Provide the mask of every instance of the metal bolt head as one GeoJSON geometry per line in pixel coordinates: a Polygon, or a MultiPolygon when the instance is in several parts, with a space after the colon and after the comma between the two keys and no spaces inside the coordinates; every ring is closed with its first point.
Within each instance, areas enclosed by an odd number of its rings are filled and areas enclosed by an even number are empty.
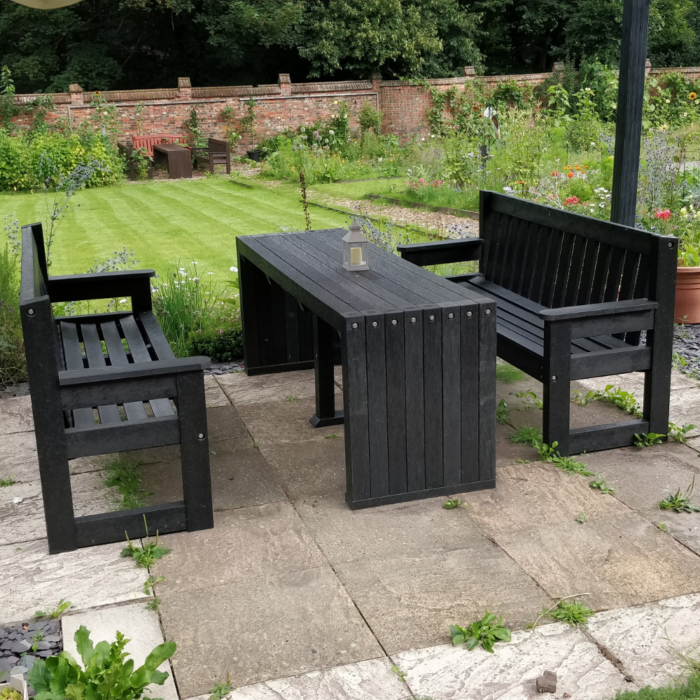
{"type": "Polygon", "coordinates": [[[431,315],[430,314],[429,319],[431,322],[435,320],[435,315],[431,315]]]}
{"type": "Polygon", "coordinates": [[[454,317],[454,313],[449,313],[448,316],[449,319],[453,319],[454,317]]]}
{"type": "Polygon", "coordinates": [[[396,319],[393,319],[392,321],[392,325],[396,326],[398,322],[396,319]]]}
{"type": "Polygon", "coordinates": [[[557,381],[558,377],[557,375],[552,375],[551,379],[553,380],[551,381],[557,381]]]}
{"type": "Polygon", "coordinates": [[[485,315],[489,315],[491,314],[491,310],[489,309],[487,309],[485,313],[487,314],[485,315]]]}
{"type": "Polygon", "coordinates": [[[372,322],[372,326],[375,327],[379,326],[377,321],[373,321],[375,322],[372,322]]]}
{"type": "Polygon", "coordinates": [[[27,315],[31,316],[35,315],[35,310],[32,308],[31,308],[27,310],[27,315]]]}
{"type": "Polygon", "coordinates": [[[669,248],[673,248],[674,247],[674,243],[673,242],[669,242],[668,245],[669,248]]]}
{"type": "Polygon", "coordinates": [[[411,317],[411,323],[415,324],[417,319],[415,318],[417,317],[411,317]]]}
{"type": "Polygon", "coordinates": [[[352,326],[353,329],[357,329],[358,328],[358,324],[357,323],[353,323],[352,326]]]}
{"type": "Polygon", "coordinates": [[[474,312],[468,311],[467,313],[467,317],[472,317],[473,313],[474,312]]]}
{"type": "Polygon", "coordinates": [[[203,433],[199,433],[197,437],[198,437],[199,440],[204,440],[206,436],[205,433],[201,432],[203,433]]]}

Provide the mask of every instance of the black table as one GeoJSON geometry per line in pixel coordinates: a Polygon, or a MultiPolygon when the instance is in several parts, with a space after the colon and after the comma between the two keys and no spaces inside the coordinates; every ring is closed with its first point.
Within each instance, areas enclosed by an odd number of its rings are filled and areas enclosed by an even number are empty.
{"type": "Polygon", "coordinates": [[[237,238],[245,365],[248,375],[286,371],[308,366],[304,359],[312,342],[316,381],[316,414],[310,421],[318,427],[344,422],[347,484],[346,499],[352,509],[495,487],[496,303],[415,266],[371,244],[368,272],[349,272],[342,267],[342,228],[289,234],[252,235],[237,238]],[[343,381],[343,412],[335,410],[333,343],[340,335],[343,381]]]}

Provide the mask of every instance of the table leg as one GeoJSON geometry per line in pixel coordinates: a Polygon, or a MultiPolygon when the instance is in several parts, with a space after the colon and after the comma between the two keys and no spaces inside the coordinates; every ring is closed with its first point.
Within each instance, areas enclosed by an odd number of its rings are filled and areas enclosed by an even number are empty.
{"type": "Polygon", "coordinates": [[[313,325],[316,404],[316,414],[309,420],[315,428],[341,424],[344,422],[344,413],[335,409],[334,355],[333,351],[334,329],[318,316],[314,316],[313,325]]]}

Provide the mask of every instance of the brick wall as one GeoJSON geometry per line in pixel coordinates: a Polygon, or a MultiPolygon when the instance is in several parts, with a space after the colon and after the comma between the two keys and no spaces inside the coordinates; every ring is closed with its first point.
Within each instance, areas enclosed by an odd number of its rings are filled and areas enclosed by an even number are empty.
{"type": "MultiPolygon", "coordinates": [[[[117,108],[121,141],[139,133],[139,121],[142,134],[184,134],[183,124],[194,107],[197,111],[203,135],[217,137],[224,136],[225,124],[220,115],[224,107],[234,107],[239,118],[246,113],[245,100],[255,98],[256,132],[254,137],[245,137],[238,145],[238,152],[242,153],[256,142],[286,130],[327,118],[335,113],[341,100],[348,104],[351,128],[357,128],[357,114],[366,100],[384,113],[384,130],[405,137],[413,135],[424,136],[428,133],[426,114],[431,105],[430,96],[423,87],[398,80],[382,80],[379,74],[373,75],[371,80],[306,83],[291,83],[289,75],[281,74],[277,83],[272,85],[192,88],[189,78],[179,78],[177,88],[142,90],[108,91],[100,93],[105,101],[117,108]]],[[[73,129],[90,117],[93,111],[91,106],[95,93],[85,92],[77,85],[70,85],[70,92],[51,95],[54,105],[47,118],[50,124],[65,119],[73,129]]],[[[533,87],[550,77],[550,73],[509,76],[476,77],[472,67],[466,67],[464,77],[429,80],[430,84],[444,90],[478,80],[492,86],[509,79],[533,87]]],[[[648,73],[662,77],[664,73],[678,71],[694,79],[700,78],[700,68],[652,69],[648,63],[648,73]]],[[[20,104],[32,102],[38,95],[16,95],[16,102],[20,104]]],[[[17,118],[18,123],[26,122],[26,116],[17,118]]]]}

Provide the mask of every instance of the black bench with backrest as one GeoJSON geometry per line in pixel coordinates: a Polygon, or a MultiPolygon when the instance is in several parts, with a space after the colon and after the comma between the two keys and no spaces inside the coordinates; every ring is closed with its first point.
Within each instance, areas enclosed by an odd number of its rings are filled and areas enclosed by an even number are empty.
{"type": "Polygon", "coordinates": [[[544,383],[543,439],[548,445],[558,441],[558,450],[564,455],[630,445],[636,433],[668,433],[677,239],[579,215],[492,192],[481,191],[479,238],[400,246],[402,257],[420,266],[479,260],[479,272],[449,278],[498,302],[498,356],[544,383]],[[570,430],[570,381],[635,371],[645,372],[642,419],[570,430]],[[640,331],[646,331],[646,344],[640,344],[640,331]]]}
{"type": "Polygon", "coordinates": [[[215,173],[215,165],[224,165],[227,173],[231,173],[231,153],[230,144],[224,140],[209,138],[207,147],[194,147],[193,152],[195,166],[201,164],[206,166],[211,173],[215,173]]]}
{"type": "Polygon", "coordinates": [[[213,528],[213,519],[203,370],[211,364],[207,357],[176,359],[152,311],[150,281],[155,272],[148,270],[48,277],[41,223],[22,227],[22,271],[20,304],[49,548],[50,553],[73,550],[79,547],[124,540],[126,530],[131,538],[146,536],[146,527],[152,533],[213,528]],[[68,461],[76,458],[180,443],[184,501],[75,518],[68,461]],[[132,311],[53,318],[52,303],[120,297],[131,297],[132,311]]]}

